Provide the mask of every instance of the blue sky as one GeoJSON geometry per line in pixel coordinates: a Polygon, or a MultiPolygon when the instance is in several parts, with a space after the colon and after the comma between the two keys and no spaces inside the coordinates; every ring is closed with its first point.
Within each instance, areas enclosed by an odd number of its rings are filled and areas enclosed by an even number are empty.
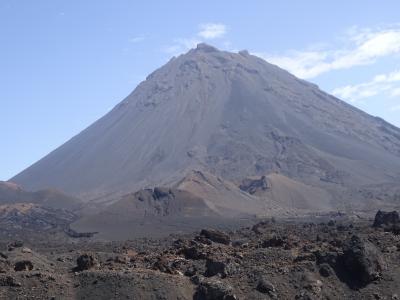
{"type": "Polygon", "coordinates": [[[201,40],[226,50],[234,51],[245,49],[287,69],[296,75],[318,84],[323,89],[374,115],[377,115],[400,127],[400,1],[308,1],[190,1],[64,0],[0,0],[0,120],[1,136],[0,159],[0,179],[6,180],[36,161],[95,121],[130,93],[140,81],[156,68],[167,62],[170,57],[186,51],[201,40]]]}

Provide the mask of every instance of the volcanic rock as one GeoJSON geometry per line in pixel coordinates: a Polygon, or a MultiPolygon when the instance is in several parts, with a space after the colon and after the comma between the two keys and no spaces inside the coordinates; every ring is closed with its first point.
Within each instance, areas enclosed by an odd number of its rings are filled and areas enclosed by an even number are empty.
{"type": "Polygon", "coordinates": [[[28,260],[23,260],[15,263],[14,268],[15,271],[29,271],[33,270],[33,266],[34,267],[32,262],[28,260]]]}
{"type": "Polygon", "coordinates": [[[195,300],[236,300],[237,298],[233,292],[233,288],[229,285],[220,281],[213,279],[208,279],[210,280],[205,280],[200,283],[196,292],[193,298],[195,300]]]}
{"type": "Polygon", "coordinates": [[[96,264],[96,260],[94,256],[90,254],[83,254],[78,257],[76,262],[77,262],[76,270],[79,271],[89,270],[89,269],[93,268],[96,264]]]}
{"type": "Polygon", "coordinates": [[[263,241],[262,246],[263,247],[265,248],[270,247],[283,247],[286,243],[286,239],[285,239],[282,237],[275,235],[272,236],[272,237],[268,239],[263,241]]]}
{"type": "Polygon", "coordinates": [[[15,278],[11,276],[6,276],[0,275],[0,286],[5,287],[20,287],[21,285],[21,283],[17,282],[15,278]]]}
{"type": "Polygon", "coordinates": [[[364,286],[379,278],[384,268],[384,262],[381,254],[377,248],[373,244],[354,235],[345,245],[341,259],[345,269],[353,280],[352,284],[364,286]]]}
{"type": "Polygon", "coordinates": [[[193,245],[195,246],[188,246],[184,247],[181,251],[187,259],[194,259],[192,260],[204,259],[207,257],[207,253],[201,247],[197,245],[193,245]]]}
{"type": "Polygon", "coordinates": [[[319,274],[320,272],[321,276],[326,277],[328,277],[335,273],[334,272],[329,264],[321,264],[319,270],[319,274]]]}
{"type": "Polygon", "coordinates": [[[373,225],[373,227],[381,227],[388,231],[392,231],[395,233],[400,231],[400,219],[399,215],[397,211],[388,212],[380,211],[380,210],[376,213],[373,225]]]}
{"type": "Polygon", "coordinates": [[[223,278],[235,274],[238,270],[238,266],[230,257],[226,257],[214,255],[206,259],[206,270],[204,275],[208,277],[212,277],[213,276],[218,275],[223,278]]]}
{"type": "Polygon", "coordinates": [[[262,276],[258,281],[257,287],[256,287],[258,291],[259,291],[262,293],[266,293],[271,294],[271,295],[275,293],[275,289],[274,285],[270,282],[269,282],[265,276],[262,276]]]}
{"type": "Polygon", "coordinates": [[[231,241],[230,236],[222,232],[217,230],[207,229],[203,229],[200,234],[201,235],[205,237],[214,242],[228,245],[231,241]]]}
{"type": "Polygon", "coordinates": [[[243,180],[239,187],[242,190],[247,192],[251,194],[256,194],[254,193],[261,191],[259,192],[264,191],[270,188],[270,184],[268,182],[266,178],[266,176],[263,176],[259,179],[254,179],[248,178],[243,180]]]}

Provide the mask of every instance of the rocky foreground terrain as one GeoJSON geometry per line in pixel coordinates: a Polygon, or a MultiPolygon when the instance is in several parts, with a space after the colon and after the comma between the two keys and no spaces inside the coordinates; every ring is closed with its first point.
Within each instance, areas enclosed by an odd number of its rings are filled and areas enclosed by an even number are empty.
{"type": "Polygon", "coordinates": [[[222,299],[226,300],[241,299],[398,299],[400,295],[400,216],[395,212],[390,213],[378,212],[374,220],[364,217],[352,217],[341,214],[330,215],[306,221],[280,220],[268,219],[244,228],[227,231],[207,229],[185,235],[172,235],[162,239],[138,239],[121,242],[96,241],[95,236],[78,238],[59,228],[49,226],[46,230],[20,230],[9,227],[2,230],[0,238],[0,299],[222,299]]]}

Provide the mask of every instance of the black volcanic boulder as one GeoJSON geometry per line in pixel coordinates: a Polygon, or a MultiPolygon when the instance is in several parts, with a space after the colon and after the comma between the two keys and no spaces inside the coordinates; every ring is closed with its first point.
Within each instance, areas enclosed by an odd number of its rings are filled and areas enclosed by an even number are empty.
{"type": "Polygon", "coordinates": [[[205,276],[210,277],[220,274],[223,278],[227,276],[226,270],[227,264],[223,261],[216,259],[209,258],[206,262],[206,269],[205,276]]]}
{"type": "Polygon", "coordinates": [[[75,268],[77,271],[81,271],[90,269],[94,267],[96,263],[96,260],[93,255],[87,254],[83,254],[77,258],[77,267],[75,268]]]}
{"type": "Polygon", "coordinates": [[[373,227],[378,228],[384,228],[385,231],[389,231],[394,233],[396,234],[400,234],[400,217],[397,211],[387,212],[381,211],[379,210],[375,216],[373,227]]]}
{"type": "Polygon", "coordinates": [[[263,293],[267,293],[271,295],[271,296],[275,298],[275,288],[273,284],[264,276],[261,276],[258,281],[256,289],[260,292],[263,293]]]}
{"type": "Polygon", "coordinates": [[[222,276],[220,277],[224,278],[237,272],[238,268],[238,266],[232,259],[217,255],[213,255],[215,256],[208,257],[206,261],[206,270],[204,275],[207,277],[211,277],[217,275],[222,276]]]}
{"type": "Polygon", "coordinates": [[[279,236],[275,235],[274,235],[268,239],[263,241],[262,246],[263,248],[276,247],[283,247],[285,244],[285,239],[279,236]]]}
{"type": "Polygon", "coordinates": [[[195,260],[204,259],[207,257],[207,253],[204,250],[204,249],[198,246],[194,245],[195,246],[188,246],[183,248],[180,252],[181,253],[185,256],[186,259],[190,259],[195,260]]]}
{"type": "Polygon", "coordinates": [[[357,286],[364,286],[379,278],[384,268],[384,262],[378,249],[373,244],[355,235],[344,245],[343,252],[340,258],[345,271],[351,280],[350,285],[357,286]]]}
{"type": "Polygon", "coordinates": [[[15,263],[14,268],[15,271],[28,271],[33,270],[33,263],[31,261],[27,260],[23,260],[15,263]]]}
{"type": "Polygon", "coordinates": [[[230,236],[222,232],[217,230],[207,229],[203,229],[200,234],[200,235],[205,237],[214,242],[228,245],[231,241],[230,236]]]}
{"type": "Polygon", "coordinates": [[[384,225],[391,225],[398,224],[400,223],[400,219],[399,215],[397,211],[388,212],[380,211],[380,210],[376,213],[373,225],[373,227],[381,227],[384,225]]]}

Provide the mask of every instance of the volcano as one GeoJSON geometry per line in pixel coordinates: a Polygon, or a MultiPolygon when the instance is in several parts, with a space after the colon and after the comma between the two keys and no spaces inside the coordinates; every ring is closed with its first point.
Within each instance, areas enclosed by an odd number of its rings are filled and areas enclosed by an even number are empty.
{"type": "MultiPolygon", "coordinates": [[[[170,187],[173,195],[179,195],[179,205],[188,209],[182,189],[192,195],[198,211],[206,211],[209,216],[215,213],[235,215],[231,212],[260,213],[269,211],[292,210],[327,210],[365,208],[375,209],[374,205],[393,204],[399,196],[400,168],[400,129],[379,118],[370,115],[320,90],[316,85],[297,78],[284,70],[244,51],[233,53],[221,51],[204,43],[187,53],[173,58],[165,65],[151,74],[127,97],[103,117],[39,161],[10,180],[30,190],[54,188],[81,198],[87,203],[111,204],[113,211],[129,200],[140,202],[137,196],[127,197],[123,195],[156,187],[170,187]]],[[[140,212],[146,213],[141,205],[140,212]]]]}

